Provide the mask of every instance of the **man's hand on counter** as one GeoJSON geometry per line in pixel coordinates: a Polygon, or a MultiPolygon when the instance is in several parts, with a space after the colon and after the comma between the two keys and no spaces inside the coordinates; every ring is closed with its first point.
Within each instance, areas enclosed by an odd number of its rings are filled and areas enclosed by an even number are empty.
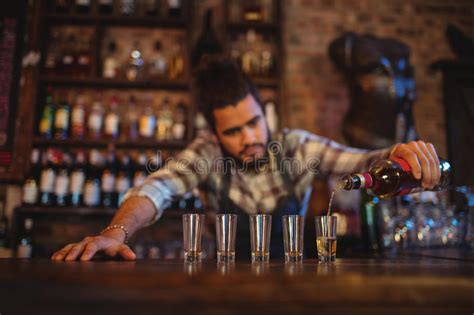
{"type": "Polygon", "coordinates": [[[88,261],[92,259],[95,254],[102,251],[109,256],[113,257],[119,255],[126,260],[135,260],[136,256],[134,252],[125,244],[123,242],[123,236],[118,235],[117,230],[111,230],[104,234],[93,237],[86,237],[81,242],[70,244],[53,254],[51,259],[58,261],[64,260],[67,261],[72,261],[79,258],[82,261],[88,261]]]}

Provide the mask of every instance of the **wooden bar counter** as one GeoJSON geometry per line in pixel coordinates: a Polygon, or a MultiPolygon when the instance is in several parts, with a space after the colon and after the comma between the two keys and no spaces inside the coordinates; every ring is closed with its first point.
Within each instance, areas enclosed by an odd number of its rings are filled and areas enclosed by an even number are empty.
{"type": "Polygon", "coordinates": [[[333,264],[318,264],[313,260],[306,260],[301,264],[286,264],[277,260],[264,265],[241,262],[219,266],[214,260],[205,260],[198,264],[187,264],[181,261],[140,260],[133,262],[106,260],[99,260],[88,262],[55,262],[44,259],[21,260],[9,259],[0,260],[0,311],[1,315],[18,314],[335,314],[474,314],[474,261],[469,256],[449,255],[442,257],[428,253],[417,255],[408,254],[391,257],[338,259],[333,264]]]}

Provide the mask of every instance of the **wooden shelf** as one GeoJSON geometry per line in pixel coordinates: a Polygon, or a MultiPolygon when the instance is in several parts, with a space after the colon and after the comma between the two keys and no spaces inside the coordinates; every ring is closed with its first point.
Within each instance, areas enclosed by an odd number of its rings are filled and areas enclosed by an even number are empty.
{"type": "Polygon", "coordinates": [[[156,149],[160,148],[169,149],[182,149],[186,147],[187,143],[186,141],[159,141],[151,139],[150,140],[144,139],[138,139],[134,141],[106,140],[108,139],[70,139],[62,140],[46,139],[39,137],[33,138],[33,145],[45,147],[49,146],[58,147],[68,146],[75,147],[101,148],[105,148],[111,145],[118,149],[123,148],[129,149],[130,148],[136,149],[145,148],[152,148],[156,149]]]}
{"type": "Polygon", "coordinates": [[[45,14],[44,17],[49,23],[60,24],[68,24],[87,25],[100,24],[106,26],[136,26],[152,28],[165,28],[186,30],[187,26],[187,22],[183,19],[164,18],[147,16],[130,16],[116,15],[78,14],[45,14]]]}
{"type": "Polygon", "coordinates": [[[45,84],[51,84],[56,86],[91,87],[107,88],[130,89],[158,89],[175,90],[186,91],[190,88],[189,83],[185,80],[173,81],[169,80],[157,81],[135,81],[117,80],[98,78],[76,78],[53,76],[41,76],[40,80],[45,84]]]}

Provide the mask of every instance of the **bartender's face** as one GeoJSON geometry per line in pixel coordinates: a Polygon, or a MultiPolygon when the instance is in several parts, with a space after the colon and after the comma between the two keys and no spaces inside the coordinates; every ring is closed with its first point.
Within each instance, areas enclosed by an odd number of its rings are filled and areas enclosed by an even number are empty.
{"type": "Polygon", "coordinates": [[[248,94],[246,97],[235,105],[231,104],[228,106],[214,110],[216,133],[222,145],[227,152],[241,161],[245,163],[251,163],[266,155],[266,147],[268,140],[268,131],[264,115],[262,109],[252,95],[248,94]]]}

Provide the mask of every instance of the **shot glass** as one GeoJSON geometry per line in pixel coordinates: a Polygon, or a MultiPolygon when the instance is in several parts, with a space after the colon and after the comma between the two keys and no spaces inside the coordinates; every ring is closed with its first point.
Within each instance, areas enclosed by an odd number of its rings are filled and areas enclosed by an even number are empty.
{"type": "Polygon", "coordinates": [[[304,221],[304,217],[300,215],[286,215],[282,217],[283,225],[283,235],[285,258],[285,262],[301,262],[303,255],[303,243],[304,221]]]}
{"type": "Polygon", "coordinates": [[[185,214],[182,216],[183,224],[183,240],[184,260],[187,262],[197,262],[201,261],[202,251],[202,234],[204,226],[205,214],[185,214]]]}
{"type": "Polygon", "coordinates": [[[336,238],[337,216],[325,216],[318,216],[315,218],[316,228],[316,243],[318,255],[318,259],[320,263],[334,262],[336,258],[336,238]]]}
{"type": "Polygon", "coordinates": [[[271,215],[263,214],[258,214],[249,216],[250,224],[251,251],[252,262],[268,262],[270,255],[271,224],[272,219],[271,215]]]}
{"type": "Polygon", "coordinates": [[[216,217],[216,236],[217,262],[231,262],[235,261],[235,244],[236,238],[237,218],[238,218],[236,214],[218,214],[216,217]]]}

